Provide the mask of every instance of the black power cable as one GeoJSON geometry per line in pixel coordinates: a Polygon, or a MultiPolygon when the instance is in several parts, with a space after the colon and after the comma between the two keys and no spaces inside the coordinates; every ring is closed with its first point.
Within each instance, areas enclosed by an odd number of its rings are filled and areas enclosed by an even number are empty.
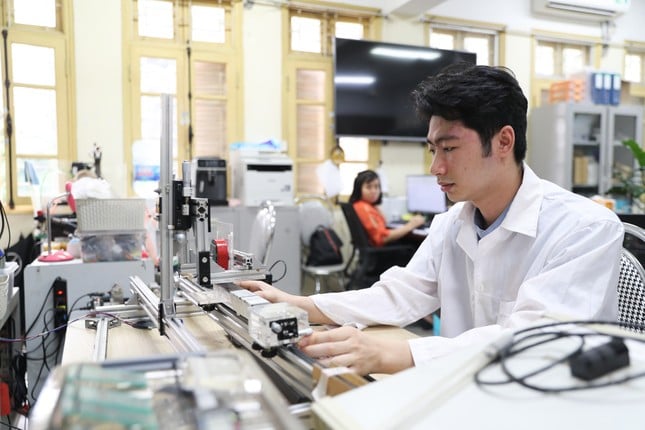
{"type": "MultiPolygon", "coordinates": [[[[487,364],[477,371],[474,377],[476,384],[480,386],[499,385],[514,383],[533,390],[546,393],[558,393],[599,388],[621,384],[645,376],[645,372],[637,372],[622,376],[616,376],[591,383],[592,378],[585,379],[585,383],[566,386],[545,386],[534,383],[528,380],[552,369],[560,364],[569,363],[572,367],[572,374],[577,377],[573,362],[585,354],[596,351],[585,351],[586,339],[594,337],[603,337],[610,338],[609,344],[602,346],[606,350],[610,344],[616,344],[618,340],[629,339],[633,341],[645,343],[645,339],[626,335],[622,336],[615,333],[609,334],[593,331],[581,331],[573,332],[566,330],[552,330],[556,327],[571,326],[582,328],[592,326],[615,326],[634,331],[641,331],[645,329],[645,325],[641,324],[610,321],[581,320],[550,323],[526,328],[515,332],[511,341],[499,348],[495,357],[487,364]],[[577,341],[568,350],[557,357],[552,357],[548,363],[519,375],[510,369],[509,363],[511,359],[536,348],[563,339],[573,339],[577,341]],[[496,379],[487,379],[482,375],[496,365],[499,367],[504,377],[496,379]]],[[[599,366],[607,371],[617,369],[628,364],[628,360],[624,356],[626,349],[612,355],[608,354],[600,358],[607,361],[599,366]]],[[[597,376],[601,376],[608,372],[599,372],[597,376]]]]}

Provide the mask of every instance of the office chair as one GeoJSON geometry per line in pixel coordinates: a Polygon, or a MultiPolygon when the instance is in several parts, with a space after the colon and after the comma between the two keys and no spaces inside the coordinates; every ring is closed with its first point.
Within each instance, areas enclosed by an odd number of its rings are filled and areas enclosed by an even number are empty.
{"type": "Polygon", "coordinates": [[[401,245],[388,245],[381,247],[375,247],[370,245],[367,233],[353,207],[352,203],[340,203],[341,208],[347,222],[351,237],[353,249],[347,264],[346,275],[355,256],[358,255],[356,266],[349,275],[350,279],[347,287],[353,289],[365,288],[370,286],[377,281],[381,273],[395,265],[404,266],[408,263],[410,259],[416,250],[413,246],[403,244],[401,245]]]}
{"type": "MultiPolygon", "coordinates": [[[[645,243],[645,231],[641,228],[628,223],[623,223],[625,230],[624,246],[622,252],[620,262],[620,270],[618,286],[618,303],[619,313],[618,320],[627,324],[645,324],[645,270],[642,265],[629,248],[634,249],[630,245],[636,239],[641,246],[645,243]]],[[[645,330],[636,328],[631,331],[643,332],[645,330]]]]}
{"type": "Polygon", "coordinates": [[[341,290],[344,290],[345,279],[344,274],[346,266],[344,262],[338,264],[317,266],[307,265],[308,256],[310,251],[309,246],[311,236],[319,225],[332,228],[334,219],[333,214],[333,208],[331,204],[324,196],[316,195],[306,195],[295,198],[295,204],[298,206],[301,236],[302,260],[301,269],[304,276],[310,276],[314,281],[314,293],[317,294],[321,292],[321,288],[323,281],[327,286],[327,280],[332,277],[336,279],[341,290]]]}
{"type": "Polygon", "coordinates": [[[276,220],[276,213],[275,208],[271,202],[267,200],[262,202],[251,228],[251,236],[249,252],[253,254],[255,262],[266,267],[269,261],[269,256],[275,232],[276,220]]]}

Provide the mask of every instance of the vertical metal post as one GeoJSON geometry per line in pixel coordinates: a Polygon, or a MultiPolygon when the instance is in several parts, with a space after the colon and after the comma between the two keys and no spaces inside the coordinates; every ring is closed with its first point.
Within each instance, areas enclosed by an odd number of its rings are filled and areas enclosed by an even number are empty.
{"type": "Polygon", "coordinates": [[[161,283],[160,312],[159,319],[170,316],[174,316],[175,312],[173,299],[175,291],[173,264],[173,239],[174,227],[171,223],[174,198],[173,193],[172,178],[172,126],[173,122],[172,113],[172,97],[164,93],[161,97],[161,130],[160,153],[160,181],[161,215],[160,226],[161,252],[160,267],[161,283]]]}

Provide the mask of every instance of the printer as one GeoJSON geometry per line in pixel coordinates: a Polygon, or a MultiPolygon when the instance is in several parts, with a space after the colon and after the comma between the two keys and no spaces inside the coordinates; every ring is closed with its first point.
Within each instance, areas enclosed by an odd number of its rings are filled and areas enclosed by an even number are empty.
{"type": "Polygon", "coordinates": [[[274,204],[293,205],[294,193],[293,162],[286,154],[278,152],[269,152],[242,150],[231,151],[233,180],[232,187],[233,196],[246,206],[258,206],[265,200],[270,200],[274,204]]]}

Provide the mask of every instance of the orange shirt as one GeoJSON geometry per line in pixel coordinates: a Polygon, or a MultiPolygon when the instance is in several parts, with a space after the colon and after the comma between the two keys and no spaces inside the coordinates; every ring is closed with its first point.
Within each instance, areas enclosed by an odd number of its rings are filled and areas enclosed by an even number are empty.
{"type": "Polygon", "coordinates": [[[386,221],[382,214],[378,209],[378,208],[367,202],[360,200],[353,203],[353,207],[366,231],[371,245],[379,247],[384,245],[384,239],[388,236],[390,231],[386,226],[386,221]]]}

